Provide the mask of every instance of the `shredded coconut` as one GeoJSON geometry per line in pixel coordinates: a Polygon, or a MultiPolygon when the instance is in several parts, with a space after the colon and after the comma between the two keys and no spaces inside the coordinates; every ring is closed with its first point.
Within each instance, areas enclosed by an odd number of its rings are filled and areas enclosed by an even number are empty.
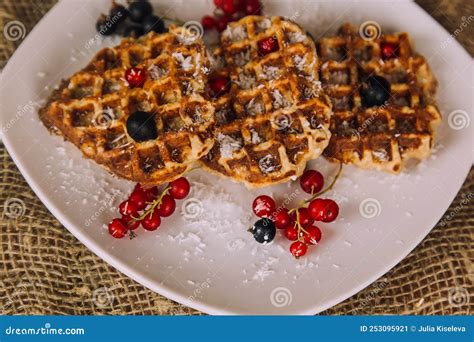
{"type": "Polygon", "coordinates": [[[236,82],[238,86],[242,88],[243,89],[249,89],[255,87],[256,83],[256,79],[253,75],[245,73],[241,73],[240,75],[239,73],[239,80],[236,82]]]}
{"type": "Polygon", "coordinates": [[[151,65],[148,69],[149,74],[152,80],[157,80],[167,75],[167,71],[165,69],[161,68],[156,65],[151,65]]]}
{"type": "Polygon", "coordinates": [[[233,27],[229,25],[223,33],[224,37],[229,39],[233,42],[245,39],[247,38],[247,34],[245,29],[243,26],[239,25],[233,27]]]}
{"type": "Polygon", "coordinates": [[[278,89],[277,89],[272,92],[273,97],[273,106],[275,109],[286,108],[290,107],[291,105],[290,100],[289,102],[288,98],[284,97],[278,89]]]}
{"type": "Polygon", "coordinates": [[[280,70],[278,67],[272,66],[264,66],[263,69],[263,73],[262,78],[269,80],[273,80],[278,78],[280,75],[280,70]]]}
{"type": "Polygon", "coordinates": [[[264,107],[263,103],[259,100],[257,100],[254,98],[253,98],[247,103],[246,108],[246,109],[249,114],[254,116],[255,115],[262,114],[264,111],[264,107]]]}
{"type": "Polygon", "coordinates": [[[302,42],[306,39],[305,35],[301,32],[297,31],[299,32],[288,32],[288,36],[289,42],[290,44],[294,44],[302,42]]]}
{"type": "Polygon", "coordinates": [[[259,160],[259,167],[262,172],[266,174],[273,172],[276,170],[277,166],[275,163],[275,159],[274,158],[270,153],[259,160]]]}
{"type": "Polygon", "coordinates": [[[193,67],[192,60],[192,56],[184,57],[182,53],[178,53],[176,52],[171,55],[179,62],[181,68],[185,71],[188,71],[192,69],[193,67]]]}
{"type": "Polygon", "coordinates": [[[217,137],[217,139],[220,145],[220,153],[223,158],[228,158],[232,157],[233,152],[243,147],[241,141],[237,140],[230,136],[219,133],[217,137]]]}
{"type": "Polygon", "coordinates": [[[253,130],[251,132],[251,141],[253,145],[258,144],[262,141],[261,140],[259,136],[257,131],[253,130]]]}

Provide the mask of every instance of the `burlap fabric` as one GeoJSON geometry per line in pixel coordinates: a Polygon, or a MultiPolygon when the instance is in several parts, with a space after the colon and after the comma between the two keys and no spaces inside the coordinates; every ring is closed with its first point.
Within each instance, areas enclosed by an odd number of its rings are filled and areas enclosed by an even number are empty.
{"type": "MultiPolygon", "coordinates": [[[[4,148],[0,144],[0,216],[7,200],[12,197],[19,198],[25,202],[27,210],[20,219],[12,220],[4,215],[0,217],[0,314],[200,314],[194,310],[183,306],[152,292],[114,269],[88,250],[53,217],[29,188],[4,148]]],[[[472,199],[474,188],[474,169],[470,174],[462,189],[446,214],[449,219],[441,222],[407,258],[382,278],[351,298],[325,312],[327,314],[471,314],[474,307],[474,298],[470,299],[469,294],[473,293],[474,263],[473,259],[474,203],[472,199]]],[[[54,0],[2,0],[0,10],[0,28],[12,20],[21,20],[28,32],[53,4],[54,0]]],[[[451,32],[456,31],[464,17],[474,14],[472,1],[433,1],[423,0],[420,4],[451,32]]],[[[473,37],[474,25],[470,25],[456,36],[472,55],[474,51],[473,37]]],[[[15,43],[8,41],[1,34],[0,55],[0,67],[4,66],[14,50],[15,43]]]]}

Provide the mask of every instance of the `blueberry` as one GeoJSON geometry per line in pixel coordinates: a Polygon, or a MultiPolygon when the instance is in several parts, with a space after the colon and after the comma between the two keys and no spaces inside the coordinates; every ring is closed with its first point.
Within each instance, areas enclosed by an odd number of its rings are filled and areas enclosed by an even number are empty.
{"type": "Polygon", "coordinates": [[[308,31],[306,31],[306,35],[310,38],[312,38],[310,39],[314,42],[316,42],[316,41],[313,35],[308,31]]]}
{"type": "Polygon", "coordinates": [[[155,121],[152,115],[148,113],[140,111],[137,111],[130,115],[127,120],[126,124],[127,132],[134,140],[138,142],[142,142],[156,139],[158,135],[155,121]]]}
{"type": "Polygon", "coordinates": [[[135,1],[130,4],[128,9],[130,17],[132,21],[140,23],[149,15],[151,15],[153,10],[151,4],[147,1],[141,0],[143,1],[135,1]]]}
{"type": "Polygon", "coordinates": [[[125,27],[123,31],[123,36],[126,37],[134,37],[136,38],[142,36],[145,32],[143,26],[138,24],[131,23],[125,27]]]}
{"type": "Polygon", "coordinates": [[[380,76],[369,76],[365,82],[363,83],[360,91],[362,98],[362,102],[365,107],[380,106],[384,104],[390,97],[390,83],[384,78],[380,76]]]}
{"type": "Polygon", "coordinates": [[[166,31],[165,26],[163,20],[159,17],[155,15],[149,15],[144,19],[143,24],[144,29],[146,34],[147,33],[153,31],[157,33],[162,33],[166,31]]]}
{"type": "Polygon", "coordinates": [[[273,221],[267,218],[263,218],[256,221],[251,230],[256,241],[260,243],[267,243],[271,242],[274,238],[276,233],[276,230],[275,225],[273,221]]]}
{"type": "Polygon", "coordinates": [[[109,16],[111,18],[117,18],[115,19],[119,22],[123,22],[127,18],[129,14],[127,9],[123,6],[122,5],[114,4],[114,5],[110,11],[109,16]]]}
{"type": "Polygon", "coordinates": [[[96,24],[96,29],[101,35],[106,36],[113,34],[116,30],[118,25],[118,21],[114,20],[110,17],[101,16],[97,21],[96,24]]]}

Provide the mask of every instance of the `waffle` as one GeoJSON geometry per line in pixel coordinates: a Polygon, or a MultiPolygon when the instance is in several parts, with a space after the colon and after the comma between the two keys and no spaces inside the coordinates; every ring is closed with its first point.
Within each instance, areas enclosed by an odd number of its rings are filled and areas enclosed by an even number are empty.
{"type": "Polygon", "coordinates": [[[329,125],[331,112],[330,100],[323,93],[318,78],[317,65],[318,61],[314,43],[296,24],[279,17],[248,16],[237,22],[229,24],[227,29],[221,35],[221,45],[211,55],[211,79],[217,76],[230,79],[230,91],[214,99],[215,115],[215,144],[208,155],[201,160],[205,169],[244,183],[249,189],[283,182],[301,175],[308,160],[320,156],[330,139],[329,125]],[[266,55],[261,54],[257,44],[262,40],[271,37],[277,40],[279,49],[266,55]]]}
{"type": "Polygon", "coordinates": [[[51,131],[60,135],[77,146],[87,158],[91,158],[111,171],[114,175],[145,184],[157,184],[169,181],[179,176],[191,168],[193,164],[208,152],[214,143],[213,135],[208,132],[213,123],[214,109],[204,93],[208,70],[208,61],[202,40],[193,38],[193,33],[183,28],[171,27],[168,33],[159,35],[152,32],[138,39],[124,39],[118,47],[102,49],[85,68],[63,82],[40,112],[40,118],[51,131]],[[136,111],[150,112],[155,121],[158,134],[157,139],[141,142],[136,141],[127,133],[126,123],[128,116],[136,111]],[[124,78],[125,71],[132,66],[146,70],[147,77],[143,87],[130,88],[124,78]]]}
{"type": "Polygon", "coordinates": [[[409,37],[406,33],[387,34],[373,39],[364,39],[351,25],[347,24],[341,27],[337,36],[320,39],[317,44],[318,50],[322,63],[320,71],[320,78],[326,92],[332,101],[334,114],[331,121],[331,129],[332,137],[324,155],[331,160],[336,160],[368,169],[372,168],[398,174],[409,159],[413,158],[421,160],[430,155],[436,126],[441,122],[441,117],[434,100],[437,83],[424,57],[414,53],[409,37]],[[364,108],[361,101],[360,88],[362,83],[368,75],[376,75],[384,77],[390,84],[390,99],[383,105],[378,107],[364,108]],[[388,43],[398,46],[397,57],[384,59],[381,50],[381,44],[388,43]]]}

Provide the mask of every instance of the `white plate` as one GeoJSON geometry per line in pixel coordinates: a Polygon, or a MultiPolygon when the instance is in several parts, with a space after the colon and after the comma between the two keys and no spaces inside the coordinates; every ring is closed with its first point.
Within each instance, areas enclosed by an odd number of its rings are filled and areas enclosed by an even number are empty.
{"type": "MultiPolygon", "coordinates": [[[[291,17],[315,35],[334,32],[341,23],[348,21],[358,24],[367,20],[375,20],[388,30],[406,31],[411,34],[419,51],[427,57],[439,81],[439,104],[444,116],[437,151],[433,157],[398,176],[360,170],[350,167],[345,168],[343,177],[329,196],[338,199],[342,215],[335,223],[322,225],[323,239],[320,245],[311,249],[307,257],[296,260],[288,253],[289,242],[280,236],[269,246],[256,245],[246,228],[256,219],[250,215],[251,200],[259,193],[273,194],[280,202],[298,190],[297,184],[287,184],[249,193],[243,186],[196,171],[189,176],[193,184],[192,202],[187,209],[198,209],[198,217],[186,220],[180,213],[184,202],[180,202],[176,214],[165,220],[157,233],[141,231],[135,240],[110,238],[104,226],[116,213],[117,204],[124,199],[133,184],[113,178],[93,162],[83,159],[74,146],[50,135],[38,120],[35,104],[46,98],[52,86],[81,68],[102,45],[114,43],[109,38],[104,42],[95,38],[94,23],[99,14],[107,10],[110,1],[63,1],[53,8],[26,38],[2,73],[0,94],[4,143],[27,181],[38,196],[67,229],[95,253],[121,271],[153,290],[181,303],[212,314],[314,314],[330,307],[361,290],[380,277],[400,261],[424,238],[446,210],[461,186],[472,163],[472,127],[466,123],[472,110],[472,59],[430,16],[412,2],[380,1],[351,3],[334,1],[267,1],[267,13],[291,17]]],[[[155,3],[155,11],[186,20],[198,20],[212,9],[212,0],[178,1],[163,1],[155,3]]],[[[335,169],[321,159],[313,163],[329,176],[335,169]]]]}

